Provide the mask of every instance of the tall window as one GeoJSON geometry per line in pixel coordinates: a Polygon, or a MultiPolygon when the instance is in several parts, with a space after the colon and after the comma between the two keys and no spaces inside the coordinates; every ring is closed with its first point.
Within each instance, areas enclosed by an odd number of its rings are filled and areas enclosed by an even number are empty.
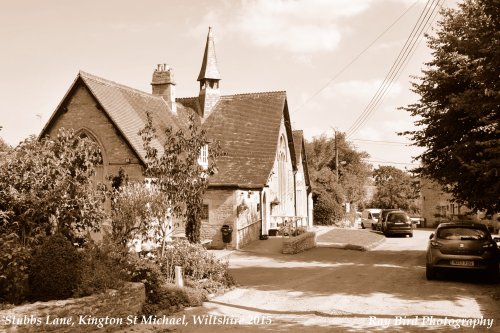
{"type": "Polygon", "coordinates": [[[102,149],[100,145],[92,133],[85,129],[81,129],[76,134],[79,138],[84,139],[89,139],[94,142],[98,144],[100,148],[100,154],[101,160],[100,164],[96,165],[95,168],[95,175],[92,177],[94,181],[94,183],[97,187],[97,183],[105,183],[105,178],[103,153],[102,149]]]}
{"type": "Polygon", "coordinates": [[[280,138],[278,154],[278,197],[282,211],[284,212],[286,198],[287,186],[287,173],[286,164],[287,160],[286,147],[286,142],[284,136],[281,136],[280,138]]]}
{"type": "Polygon", "coordinates": [[[208,168],[208,145],[204,145],[200,150],[200,155],[198,159],[198,161],[199,165],[206,169],[208,168]]]}

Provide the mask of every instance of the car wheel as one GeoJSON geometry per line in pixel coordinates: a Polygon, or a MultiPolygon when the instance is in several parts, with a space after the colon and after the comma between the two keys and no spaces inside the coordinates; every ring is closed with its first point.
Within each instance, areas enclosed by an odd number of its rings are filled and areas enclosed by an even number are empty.
{"type": "Polygon", "coordinates": [[[436,273],[435,268],[429,265],[426,265],[426,276],[427,280],[435,280],[436,278],[436,273]]]}
{"type": "Polygon", "coordinates": [[[365,227],[363,223],[361,223],[361,228],[364,229],[365,229],[365,227]]]}
{"type": "Polygon", "coordinates": [[[411,233],[410,232],[409,237],[413,237],[413,233],[411,233]]]}
{"type": "Polygon", "coordinates": [[[372,230],[376,230],[376,228],[374,224],[372,222],[371,226],[372,230]]]}

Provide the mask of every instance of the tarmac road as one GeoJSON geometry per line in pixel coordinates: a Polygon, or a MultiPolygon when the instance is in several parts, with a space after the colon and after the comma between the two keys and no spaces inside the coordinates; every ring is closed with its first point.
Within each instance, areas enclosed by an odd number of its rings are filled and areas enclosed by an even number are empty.
{"type": "Polygon", "coordinates": [[[295,255],[284,255],[279,253],[281,239],[277,238],[256,242],[242,251],[233,252],[229,258],[231,271],[240,286],[222,295],[215,297],[201,307],[186,310],[174,317],[185,317],[186,326],[156,326],[154,332],[383,332],[394,332],[449,331],[455,328],[457,332],[500,332],[500,314],[499,283],[484,283],[482,277],[477,275],[448,275],[438,281],[427,281],[425,277],[425,251],[431,230],[416,229],[413,238],[388,238],[386,242],[367,252],[329,248],[317,248],[295,255]]]}

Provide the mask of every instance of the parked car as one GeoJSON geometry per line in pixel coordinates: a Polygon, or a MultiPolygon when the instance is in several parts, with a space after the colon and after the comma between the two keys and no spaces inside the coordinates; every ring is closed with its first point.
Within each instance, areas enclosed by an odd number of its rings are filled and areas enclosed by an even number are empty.
{"type": "Polygon", "coordinates": [[[470,223],[452,222],[439,224],[435,232],[430,235],[426,260],[426,276],[428,280],[436,279],[437,270],[469,270],[484,271],[493,279],[497,278],[499,271],[500,251],[496,242],[500,242],[500,238],[493,239],[488,229],[485,225],[477,223],[470,223]]]}
{"type": "Polygon", "coordinates": [[[384,218],[382,220],[381,226],[381,230],[385,236],[394,235],[408,235],[409,237],[413,237],[413,224],[410,218],[406,212],[399,210],[395,210],[393,211],[388,211],[384,218]]]}
{"type": "Polygon", "coordinates": [[[424,218],[417,214],[410,214],[410,219],[415,227],[419,226],[423,226],[424,220],[424,218]]]}
{"type": "Polygon", "coordinates": [[[373,230],[375,230],[381,210],[382,209],[372,208],[368,208],[370,209],[365,209],[362,211],[361,220],[361,226],[363,229],[366,228],[370,228],[373,230]]]}
{"type": "Polygon", "coordinates": [[[378,220],[376,226],[375,230],[382,231],[382,226],[383,222],[387,217],[388,212],[397,211],[400,209],[381,209],[380,212],[378,220]]]}

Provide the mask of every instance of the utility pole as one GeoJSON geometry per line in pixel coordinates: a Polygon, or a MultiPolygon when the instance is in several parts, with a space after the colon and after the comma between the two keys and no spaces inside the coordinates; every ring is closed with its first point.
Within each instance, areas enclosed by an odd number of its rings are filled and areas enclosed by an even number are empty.
{"type": "Polygon", "coordinates": [[[338,131],[334,130],[334,134],[335,148],[335,162],[336,180],[338,184],[339,179],[338,166],[339,163],[338,158],[338,147],[337,136],[337,132],[338,131]]]}

